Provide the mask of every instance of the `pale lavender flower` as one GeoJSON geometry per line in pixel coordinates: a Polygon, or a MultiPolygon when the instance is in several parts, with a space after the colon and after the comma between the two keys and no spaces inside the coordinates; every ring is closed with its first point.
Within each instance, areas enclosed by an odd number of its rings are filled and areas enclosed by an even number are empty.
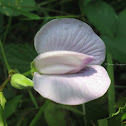
{"type": "Polygon", "coordinates": [[[71,105],[75,105],[82,104],[100,97],[104,95],[108,89],[110,84],[110,79],[105,69],[101,66],[100,66],[103,62],[105,58],[105,46],[103,42],[94,32],[90,26],[83,22],[79,20],[71,18],[64,18],[60,19],[55,19],[49,22],[42,27],[37,33],[35,37],[34,43],[36,51],[40,54],[34,59],[33,63],[37,72],[34,73],[33,81],[34,83],[34,89],[42,96],[55,102],[62,104],[71,105]]]}

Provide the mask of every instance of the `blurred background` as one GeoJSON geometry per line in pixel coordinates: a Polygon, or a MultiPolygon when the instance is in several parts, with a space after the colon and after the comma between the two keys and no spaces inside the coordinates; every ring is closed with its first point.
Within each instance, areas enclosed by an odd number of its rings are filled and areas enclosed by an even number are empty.
{"type": "MultiPolygon", "coordinates": [[[[85,113],[82,106],[83,105],[75,106],[68,106],[62,105],[47,101],[43,98],[36,92],[32,89],[20,90],[13,88],[9,83],[4,90],[4,95],[7,101],[4,111],[8,126],[98,126],[96,125],[103,126],[99,120],[109,116],[110,103],[114,109],[113,112],[115,112],[121,107],[123,107],[126,101],[126,39],[126,1],[124,0],[70,0],[0,0],[0,39],[2,42],[7,58],[8,62],[12,69],[14,69],[20,73],[22,73],[30,70],[30,64],[37,55],[37,53],[34,48],[34,37],[36,33],[44,24],[53,19],[67,17],[71,17],[79,19],[89,24],[98,35],[102,38],[105,43],[107,49],[106,53],[107,57],[103,64],[103,65],[108,71],[114,85],[109,95],[107,93],[102,97],[93,101],[89,102],[85,104],[85,113]],[[112,95],[111,99],[107,98],[112,95]],[[109,102],[113,100],[113,103],[109,102]]],[[[123,119],[118,116],[120,119],[111,118],[107,119],[109,125],[104,125],[105,126],[125,126],[126,109],[120,112],[123,119]]],[[[4,61],[1,50],[0,48],[0,84],[6,80],[8,73],[4,61]]],[[[32,79],[32,76],[27,76],[32,79]]]]}

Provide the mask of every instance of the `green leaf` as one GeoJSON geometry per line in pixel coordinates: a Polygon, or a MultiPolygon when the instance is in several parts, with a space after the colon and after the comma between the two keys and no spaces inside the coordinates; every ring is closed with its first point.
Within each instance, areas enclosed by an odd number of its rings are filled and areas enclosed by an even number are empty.
{"type": "MultiPolygon", "coordinates": [[[[15,68],[19,70],[21,72],[25,72],[29,70],[30,70],[30,64],[36,56],[37,54],[33,46],[32,46],[28,44],[6,44],[5,49],[6,54],[8,62],[11,68],[15,68]]],[[[1,53],[0,54],[0,58],[2,58],[1,53]]]]}
{"type": "Polygon", "coordinates": [[[17,95],[19,96],[16,96],[13,98],[9,100],[8,101],[6,104],[4,111],[5,111],[5,117],[8,118],[13,114],[15,113],[13,112],[15,112],[20,101],[21,101],[22,95],[17,95]]]}
{"type": "Polygon", "coordinates": [[[108,126],[108,120],[104,119],[100,119],[102,120],[98,120],[98,124],[100,125],[97,126],[108,126]]]}
{"type": "Polygon", "coordinates": [[[126,51],[125,46],[126,48],[126,41],[125,43],[126,38],[124,37],[117,37],[113,38],[113,37],[102,36],[102,38],[104,41],[107,47],[107,49],[112,55],[113,59],[118,60],[123,66],[126,62],[126,51]]]}
{"type": "Polygon", "coordinates": [[[3,92],[0,92],[0,104],[2,107],[4,109],[6,101],[5,96],[4,98],[3,92]]]}
{"type": "Polygon", "coordinates": [[[14,11],[20,13],[20,14],[25,16],[29,19],[27,20],[38,20],[42,18],[37,15],[30,12],[26,11],[16,8],[12,8],[14,11]]]}
{"type": "Polygon", "coordinates": [[[107,112],[104,105],[106,101],[105,98],[101,98],[97,99],[97,100],[86,103],[86,113],[87,123],[89,124],[93,121],[95,123],[97,122],[95,121],[101,118],[105,118],[107,116],[108,112],[108,110],[107,112]],[[103,100],[102,102],[100,101],[103,100]]]}
{"type": "Polygon", "coordinates": [[[3,0],[0,0],[0,11],[1,13],[6,15],[9,16],[17,16],[21,14],[22,13],[18,11],[14,11],[13,8],[19,9],[27,12],[35,10],[35,1],[33,0],[5,0],[7,1],[3,0]]]}
{"type": "Polygon", "coordinates": [[[4,115],[3,107],[0,105],[0,126],[7,126],[6,123],[6,121],[4,115]]]}
{"type": "Polygon", "coordinates": [[[81,13],[83,16],[85,13],[85,9],[86,5],[92,0],[79,0],[79,5],[81,13]]]}
{"type": "Polygon", "coordinates": [[[100,120],[98,120],[98,122],[99,126],[125,126],[126,112],[126,104],[124,107],[120,107],[119,110],[110,117],[100,120]],[[101,125],[102,124],[104,125],[101,125]]]}
{"type": "Polygon", "coordinates": [[[124,37],[125,37],[125,41],[126,39],[125,35],[126,37],[126,9],[121,12],[120,13],[118,17],[118,25],[117,34],[118,32],[117,36],[124,37]]]}
{"type": "Polygon", "coordinates": [[[118,108],[124,106],[124,105],[126,102],[126,97],[122,96],[121,96],[117,99],[116,106],[118,108]]]}
{"type": "MultiPolygon", "coordinates": [[[[120,107],[118,111],[114,114],[113,114],[111,118],[108,119],[109,125],[110,126],[114,125],[115,126],[122,126],[123,124],[124,114],[125,116],[126,110],[126,104],[124,107],[120,107]]],[[[125,119],[126,119],[126,118],[125,117],[125,119]]]]}
{"type": "Polygon", "coordinates": [[[116,14],[114,10],[111,6],[106,3],[102,1],[93,1],[95,2],[90,2],[86,7],[86,16],[87,16],[89,21],[103,34],[105,35],[114,36],[114,35],[116,31],[116,27],[117,23],[116,14]]]}
{"type": "Polygon", "coordinates": [[[126,113],[124,113],[121,119],[121,120],[123,124],[123,126],[126,126],[126,113]]]}
{"type": "Polygon", "coordinates": [[[58,107],[57,108],[57,104],[50,102],[46,108],[44,112],[45,118],[48,125],[49,126],[66,126],[65,113],[66,115],[65,111],[61,111],[63,110],[58,107]]]}

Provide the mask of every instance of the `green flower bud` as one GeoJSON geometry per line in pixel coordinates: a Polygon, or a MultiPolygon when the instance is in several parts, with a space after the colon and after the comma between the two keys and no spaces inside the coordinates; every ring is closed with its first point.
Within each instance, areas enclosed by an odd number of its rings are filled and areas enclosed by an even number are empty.
{"type": "Polygon", "coordinates": [[[5,96],[4,98],[3,92],[0,92],[0,105],[2,106],[3,110],[6,102],[5,96]]]}
{"type": "Polygon", "coordinates": [[[18,89],[24,89],[28,87],[33,87],[33,81],[21,74],[14,74],[13,76],[12,74],[11,81],[10,82],[12,86],[18,89]]]}

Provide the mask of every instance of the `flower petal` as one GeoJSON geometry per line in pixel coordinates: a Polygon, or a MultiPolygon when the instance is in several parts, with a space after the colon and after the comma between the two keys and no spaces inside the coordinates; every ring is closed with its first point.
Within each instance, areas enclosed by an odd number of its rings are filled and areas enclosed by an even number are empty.
{"type": "Polygon", "coordinates": [[[38,72],[34,73],[33,81],[34,85],[34,89],[42,96],[49,99],[53,100],[55,102],[68,105],[75,105],[82,104],[100,97],[105,94],[110,84],[110,79],[105,69],[101,66],[96,65],[92,65],[89,67],[84,68],[81,72],[80,72],[76,74],[58,75],[40,75],[38,72]]]}
{"type": "Polygon", "coordinates": [[[83,22],[79,20],[71,18],[63,18],[61,19],[55,19],[49,22],[42,27],[37,33],[34,39],[35,43],[35,47],[38,53],[40,53],[52,51],[61,51],[59,50],[73,51],[86,54],[88,55],[92,55],[94,57],[94,61],[89,64],[99,65],[104,61],[105,57],[105,46],[103,42],[94,32],[90,26],[83,22]]]}
{"type": "Polygon", "coordinates": [[[71,73],[75,73],[81,70],[82,69],[94,59],[92,56],[84,55],[86,54],[79,53],[68,51],[51,51],[53,52],[49,52],[43,53],[38,56],[34,59],[34,64],[35,68],[39,73],[46,74],[62,74],[71,73]]]}

